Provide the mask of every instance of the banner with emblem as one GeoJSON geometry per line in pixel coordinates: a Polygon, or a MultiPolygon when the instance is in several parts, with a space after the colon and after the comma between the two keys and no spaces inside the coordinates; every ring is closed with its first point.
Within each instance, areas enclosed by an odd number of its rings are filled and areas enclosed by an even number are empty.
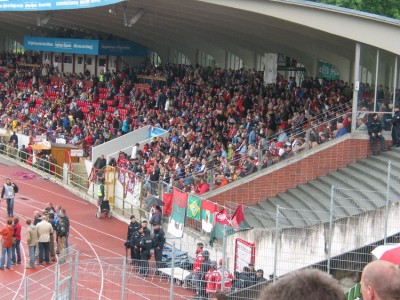
{"type": "Polygon", "coordinates": [[[205,200],[203,200],[201,206],[202,204],[202,228],[205,232],[210,233],[213,227],[213,224],[214,214],[217,210],[217,207],[215,203],[205,200]]]}
{"type": "Polygon", "coordinates": [[[176,237],[183,237],[183,232],[186,214],[187,203],[188,197],[187,193],[180,191],[174,188],[173,193],[173,198],[172,211],[168,226],[168,233],[176,237]]]}
{"type": "Polygon", "coordinates": [[[188,202],[187,217],[193,219],[200,221],[201,213],[201,199],[193,195],[189,195],[188,200],[188,202]]]}

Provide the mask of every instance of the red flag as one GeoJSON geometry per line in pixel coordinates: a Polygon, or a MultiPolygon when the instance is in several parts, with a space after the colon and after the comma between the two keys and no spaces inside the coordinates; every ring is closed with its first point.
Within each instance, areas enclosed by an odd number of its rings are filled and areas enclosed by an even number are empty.
{"type": "Polygon", "coordinates": [[[243,207],[240,203],[237,208],[231,220],[232,225],[235,230],[238,231],[239,229],[239,225],[245,220],[244,216],[243,207]]]}
{"type": "Polygon", "coordinates": [[[230,217],[225,208],[224,208],[216,214],[216,222],[223,225],[231,225],[230,217]]]}
{"type": "Polygon", "coordinates": [[[164,204],[163,209],[163,214],[165,215],[169,215],[171,214],[172,206],[172,194],[164,193],[163,196],[163,200],[164,204]]]}

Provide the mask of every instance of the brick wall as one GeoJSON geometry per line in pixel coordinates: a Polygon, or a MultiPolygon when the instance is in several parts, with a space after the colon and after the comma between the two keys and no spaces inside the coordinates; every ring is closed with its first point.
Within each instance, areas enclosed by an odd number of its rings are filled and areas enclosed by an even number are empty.
{"type": "Polygon", "coordinates": [[[360,159],[367,157],[371,152],[368,140],[356,139],[348,139],[303,159],[266,175],[255,179],[211,197],[208,199],[223,204],[226,200],[247,205],[252,205],[267,199],[296,186],[325,175],[328,173],[355,162],[360,159]]]}

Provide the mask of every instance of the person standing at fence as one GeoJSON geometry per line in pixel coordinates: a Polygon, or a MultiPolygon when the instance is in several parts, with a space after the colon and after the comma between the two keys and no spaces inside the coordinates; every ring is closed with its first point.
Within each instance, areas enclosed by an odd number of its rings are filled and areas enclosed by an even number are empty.
{"type": "Polygon", "coordinates": [[[29,261],[29,265],[25,268],[29,269],[34,268],[35,264],[35,257],[36,249],[38,245],[38,234],[36,226],[32,224],[32,220],[28,218],[26,221],[26,223],[28,227],[26,231],[27,243],[27,244],[29,251],[29,256],[30,260],[29,261]]]}
{"type": "Polygon", "coordinates": [[[376,144],[376,140],[380,142],[381,151],[383,152],[387,151],[385,147],[385,140],[382,134],[383,127],[382,124],[381,120],[378,119],[378,114],[374,112],[371,116],[371,118],[368,123],[368,132],[370,136],[370,142],[372,151],[374,156],[377,156],[376,144]]]}
{"type": "Polygon", "coordinates": [[[364,268],[361,279],[361,289],[363,300],[400,300],[400,266],[387,261],[382,260],[378,260],[370,263],[364,268]]]}
{"type": "Polygon", "coordinates": [[[7,213],[8,217],[13,217],[14,213],[13,214],[14,206],[14,201],[15,193],[18,193],[19,189],[17,185],[13,182],[12,182],[10,178],[6,178],[6,182],[3,186],[2,192],[1,194],[1,198],[6,198],[7,206],[7,213]]]}
{"type": "Polygon", "coordinates": [[[163,267],[162,260],[162,254],[166,239],[165,238],[165,233],[163,229],[161,228],[159,223],[153,223],[154,233],[153,237],[154,253],[156,264],[156,268],[158,269],[163,267]]]}
{"type": "Polygon", "coordinates": [[[141,225],[143,229],[143,234],[146,236],[150,236],[150,232],[151,233],[148,227],[147,228],[148,223],[148,220],[146,219],[142,219],[141,221],[141,225]]]}
{"type": "Polygon", "coordinates": [[[19,222],[19,217],[15,216],[13,217],[14,237],[13,235],[12,255],[12,263],[13,265],[17,264],[21,264],[21,252],[20,248],[21,238],[21,225],[19,222]]]}
{"type": "Polygon", "coordinates": [[[149,261],[151,257],[151,250],[153,247],[153,241],[151,237],[149,232],[145,233],[143,233],[143,236],[139,243],[140,249],[140,261],[141,259],[139,273],[140,274],[145,278],[146,278],[149,271],[149,261]]]}
{"type": "Polygon", "coordinates": [[[206,286],[205,294],[208,296],[216,292],[217,291],[216,284],[216,279],[217,281],[216,275],[217,265],[215,261],[213,261],[209,270],[205,276],[206,286]]]}
{"type": "Polygon", "coordinates": [[[196,255],[193,265],[192,272],[188,275],[186,276],[183,285],[184,289],[185,288],[189,287],[189,285],[195,286],[195,282],[194,282],[196,275],[200,270],[201,266],[204,261],[204,257],[202,254],[204,246],[203,242],[199,242],[198,244],[197,242],[197,248],[195,253],[196,255]]]}
{"type": "Polygon", "coordinates": [[[205,276],[210,269],[211,267],[211,262],[209,258],[209,250],[205,250],[201,253],[204,258],[204,260],[201,266],[200,270],[196,275],[194,279],[196,286],[196,294],[195,298],[197,299],[201,299],[206,297],[206,285],[205,276]]]}
{"type": "Polygon", "coordinates": [[[161,207],[159,206],[153,205],[151,209],[151,213],[150,224],[153,226],[155,226],[155,224],[161,224],[162,222],[162,214],[161,207]]]}
{"type": "Polygon", "coordinates": [[[48,215],[43,215],[42,217],[42,221],[37,224],[38,238],[39,238],[38,243],[39,241],[39,265],[43,265],[43,261],[45,260],[46,264],[50,264],[50,235],[53,231],[53,227],[52,226],[48,221],[48,215]]]}
{"type": "Polygon", "coordinates": [[[220,291],[222,290],[229,293],[232,288],[233,276],[228,270],[223,267],[223,261],[221,258],[219,261],[219,266],[217,270],[216,271],[215,279],[216,283],[216,291],[220,291]]]}
{"type": "Polygon", "coordinates": [[[396,106],[394,110],[394,114],[391,120],[392,126],[393,124],[392,131],[392,136],[393,146],[396,147],[400,147],[400,113],[399,106],[396,106]]]}
{"type": "Polygon", "coordinates": [[[6,256],[7,254],[7,262],[6,267],[7,269],[11,269],[11,262],[12,242],[12,238],[14,233],[14,229],[12,225],[12,220],[8,218],[6,227],[4,228],[0,231],[0,235],[2,236],[2,254],[1,259],[0,270],[4,270],[6,256]]]}

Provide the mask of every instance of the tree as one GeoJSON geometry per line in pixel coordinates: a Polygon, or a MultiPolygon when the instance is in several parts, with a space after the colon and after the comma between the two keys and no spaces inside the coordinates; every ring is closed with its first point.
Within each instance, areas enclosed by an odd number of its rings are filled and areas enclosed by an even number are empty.
{"type": "Polygon", "coordinates": [[[329,4],[341,7],[348,8],[379,15],[397,19],[400,19],[400,0],[309,0],[315,2],[329,4]]]}

